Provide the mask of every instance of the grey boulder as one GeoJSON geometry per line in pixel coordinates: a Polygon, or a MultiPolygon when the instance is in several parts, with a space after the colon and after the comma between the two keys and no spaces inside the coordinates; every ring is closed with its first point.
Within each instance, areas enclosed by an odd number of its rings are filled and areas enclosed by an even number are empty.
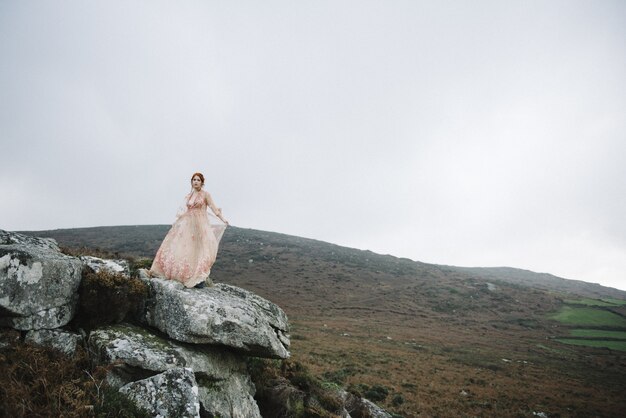
{"type": "Polygon", "coordinates": [[[20,330],[43,329],[57,328],[68,323],[73,317],[77,298],[76,293],[81,279],[82,263],[78,259],[60,253],[54,240],[31,237],[26,235],[0,230],[0,326],[7,326],[20,330]]]}
{"type": "Polygon", "coordinates": [[[90,256],[82,256],[78,258],[83,262],[83,264],[89,267],[96,272],[105,270],[110,272],[124,275],[126,277],[130,277],[130,273],[129,264],[127,260],[119,259],[104,259],[96,257],[90,256]]]}
{"type": "Polygon", "coordinates": [[[118,390],[127,396],[139,407],[149,412],[152,416],[157,417],[195,418],[200,416],[200,408],[198,398],[198,387],[192,370],[188,368],[173,368],[155,376],[125,385],[118,390]]]}
{"type": "Polygon", "coordinates": [[[51,330],[43,329],[41,330],[32,330],[27,333],[25,337],[25,342],[32,344],[55,349],[69,356],[75,355],[78,346],[82,340],[82,336],[79,334],[67,331],[57,329],[51,330]]]}
{"type": "Polygon", "coordinates": [[[102,364],[116,364],[107,378],[110,384],[118,387],[151,374],[175,368],[186,367],[193,370],[198,386],[198,398],[204,410],[212,416],[239,418],[260,418],[258,407],[253,397],[255,389],[247,372],[245,358],[222,348],[187,344],[168,340],[139,327],[127,324],[119,324],[98,329],[91,332],[88,344],[92,357],[102,364]]]}
{"type": "Polygon", "coordinates": [[[35,237],[28,235],[2,230],[0,228],[0,246],[9,245],[13,245],[26,246],[34,249],[49,250],[60,252],[60,250],[56,240],[49,238],[35,237]]]}
{"type": "Polygon", "coordinates": [[[255,356],[271,358],[289,358],[289,328],[287,316],[277,305],[253,293],[237,287],[220,283],[213,286],[200,289],[195,288],[187,289],[178,281],[155,278],[151,279],[143,279],[150,289],[143,321],[165,333],[170,337],[179,341],[198,344],[224,345],[255,356]]]}
{"type": "Polygon", "coordinates": [[[382,418],[392,418],[392,415],[372,402],[365,398],[359,397],[346,391],[340,390],[339,394],[344,403],[345,412],[350,416],[355,417],[382,418]]]}

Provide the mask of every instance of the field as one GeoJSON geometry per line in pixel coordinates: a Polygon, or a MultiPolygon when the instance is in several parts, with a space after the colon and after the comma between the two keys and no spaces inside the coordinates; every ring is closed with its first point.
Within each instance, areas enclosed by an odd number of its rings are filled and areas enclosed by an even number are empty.
{"type": "Polygon", "coordinates": [[[569,337],[561,337],[554,340],[564,344],[589,347],[604,348],[617,351],[626,352],[626,320],[620,313],[609,310],[613,307],[620,307],[624,305],[623,301],[606,299],[596,300],[588,298],[573,300],[568,300],[558,313],[551,317],[569,327],[569,337]]]}
{"type": "MultiPolygon", "coordinates": [[[[335,384],[365,394],[399,417],[532,417],[541,412],[550,417],[618,417],[626,408],[626,354],[616,348],[601,348],[564,344],[559,341],[591,339],[603,341],[622,337],[602,335],[574,335],[569,332],[626,331],[618,302],[626,300],[626,293],[580,282],[572,283],[545,275],[536,275],[543,287],[524,286],[522,281],[533,273],[508,269],[466,269],[428,264],[270,232],[229,228],[212,274],[213,279],[248,289],[280,305],[289,317],[292,328],[292,357],[306,366],[329,385],[335,384]],[[614,306],[597,306],[593,300],[606,301],[614,306]],[[567,293],[563,289],[580,289],[581,293],[567,293]],[[501,271],[509,276],[498,279],[501,271]]],[[[119,252],[119,256],[152,257],[167,230],[166,226],[92,228],[83,235],[80,230],[48,231],[48,235],[58,239],[61,245],[119,252]]]]}
{"type": "Polygon", "coordinates": [[[569,306],[565,306],[555,315],[552,318],[565,324],[571,325],[584,326],[611,327],[626,327],[626,319],[612,312],[590,307],[586,308],[582,308],[569,306]]]}
{"type": "Polygon", "coordinates": [[[584,346],[602,348],[608,348],[612,350],[622,351],[626,352],[626,341],[618,341],[599,339],[588,340],[576,339],[566,339],[560,338],[555,340],[565,344],[584,346]]]}
{"type": "Polygon", "coordinates": [[[363,327],[358,319],[328,318],[322,323],[294,317],[293,342],[294,358],[308,365],[321,377],[347,386],[378,385],[389,389],[389,394],[381,403],[405,417],[504,416],[530,417],[542,411],[550,416],[616,416],[613,411],[617,411],[624,406],[618,387],[624,388],[624,376],[606,365],[616,362],[622,370],[626,365],[623,358],[617,354],[600,353],[593,361],[593,369],[589,372],[588,355],[547,342],[548,348],[540,346],[532,332],[512,328],[506,332],[495,329],[485,330],[478,336],[471,330],[454,326],[438,327],[432,323],[409,327],[391,325],[393,318],[369,318],[369,326],[363,327]],[[604,404],[607,399],[612,405],[604,404]]]}
{"type": "Polygon", "coordinates": [[[618,306],[622,306],[626,305],[626,301],[622,300],[609,298],[602,299],[584,298],[573,300],[572,299],[566,300],[564,302],[573,305],[599,306],[612,307],[618,306]]]}
{"type": "Polygon", "coordinates": [[[621,339],[626,340],[626,331],[607,331],[603,330],[583,329],[575,329],[570,332],[571,335],[575,337],[601,338],[608,338],[621,339]]]}

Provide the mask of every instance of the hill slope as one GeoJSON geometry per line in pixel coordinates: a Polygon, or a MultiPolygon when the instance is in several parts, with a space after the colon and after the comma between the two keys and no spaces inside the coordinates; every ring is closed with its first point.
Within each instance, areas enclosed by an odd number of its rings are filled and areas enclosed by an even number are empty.
{"type": "MultiPolygon", "coordinates": [[[[231,227],[225,235],[211,278],[249,289],[279,304],[288,314],[292,325],[293,357],[308,365],[319,377],[359,390],[380,386],[389,392],[380,402],[402,416],[533,416],[533,411],[562,416],[614,416],[626,406],[622,396],[626,386],[626,356],[620,352],[559,344],[554,338],[567,335],[569,329],[549,318],[568,300],[583,296],[626,299],[626,292],[510,268],[465,268],[427,264],[283,234],[231,227]]],[[[35,235],[55,238],[63,246],[75,248],[84,247],[139,257],[152,258],[170,226],[159,225],[90,228],[28,232],[35,235]]]]}
{"type": "MultiPolygon", "coordinates": [[[[437,279],[442,287],[450,280],[460,280],[465,285],[487,287],[486,283],[497,282],[588,297],[626,299],[626,292],[592,283],[561,278],[548,274],[507,267],[486,268],[482,267],[459,267],[421,263],[407,259],[339,246],[321,241],[266,231],[229,227],[224,236],[213,275],[224,281],[241,280],[243,276],[259,285],[267,279],[276,280],[287,274],[291,280],[306,282],[315,274],[315,280],[336,284],[345,281],[350,286],[350,278],[358,278],[358,285],[387,282],[391,287],[401,287],[420,280],[437,279]]],[[[169,229],[169,225],[150,225],[146,226],[127,226],[101,227],[25,232],[33,235],[55,238],[61,246],[76,248],[84,247],[129,256],[150,258],[154,256],[163,238],[169,229]]],[[[351,293],[362,293],[356,287],[351,293]]]]}

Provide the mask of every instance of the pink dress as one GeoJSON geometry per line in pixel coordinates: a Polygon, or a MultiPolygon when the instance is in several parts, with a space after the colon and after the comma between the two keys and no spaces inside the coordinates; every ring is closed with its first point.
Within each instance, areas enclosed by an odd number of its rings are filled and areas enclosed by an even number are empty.
{"type": "Polygon", "coordinates": [[[205,190],[198,192],[193,192],[185,197],[185,207],[167,234],[157,252],[150,271],[155,276],[179,281],[189,288],[206,280],[209,276],[211,268],[216,259],[219,243],[227,225],[219,223],[211,224],[207,210],[208,194],[205,190]]]}

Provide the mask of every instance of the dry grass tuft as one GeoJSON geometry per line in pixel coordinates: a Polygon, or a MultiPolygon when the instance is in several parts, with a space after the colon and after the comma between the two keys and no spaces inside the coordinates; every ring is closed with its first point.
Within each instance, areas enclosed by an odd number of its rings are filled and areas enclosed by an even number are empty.
{"type": "Polygon", "coordinates": [[[90,369],[88,357],[84,349],[79,349],[76,355],[70,358],[55,350],[33,346],[17,341],[3,348],[0,358],[0,416],[20,418],[55,417],[133,417],[147,416],[114,389],[108,387],[104,382],[105,368],[90,369]]]}
{"type": "Polygon", "coordinates": [[[262,416],[298,418],[330,418],[339,416],[342,402],[338,394],[336,385],[329,385],[312,375],[303,364],[288,360],[281,361],[252,358],[249,362],[249,371],[257,389],[255,397],[259,406],[262,416]]]}
{"type": "Polygon", "coordinates": [[[128,278],[120,274],[113,273],[103,270],[97,273],[86,267],[83,271],[83,276],[79,290],[79,299],[77,313],[74,320],[73,325],[78,327],[90,329],[100,326],[118,323],[126,319],[133,319],[140,313],[143,308],[147,294],[147,287],[141,280],[134,278],[128,278]]]}

